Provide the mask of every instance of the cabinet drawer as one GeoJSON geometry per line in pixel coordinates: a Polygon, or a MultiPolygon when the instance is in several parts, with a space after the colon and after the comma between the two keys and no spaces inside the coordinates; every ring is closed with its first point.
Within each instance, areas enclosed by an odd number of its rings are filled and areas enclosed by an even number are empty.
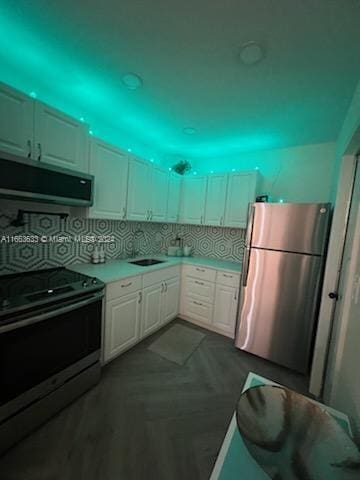
{"type": "Polygon", "coordinates": [[[233,287],[238,287],[240,283],[240,274],[234,272],[234,273],[226,271],[218,271],[217,274],[216,279],[216,283],[219,284],[228,286],[233,287]]]}
{"type": "Polygon", "coordinates": [[[140,275],[135,277],[130,277],[111,283],[106,286],[106,301],[109,301],[118,298],[122,296],[136,291],[142,288],[142,279],[140,275]]]}
{"type": "Polygon", "coordinates": [[[213,306],[205,302],[201,302],[189,297],[185,297],[184,302],[184,306],[183,313],[188,317],[192,318],[201,322],[211,324],[212,322],[213,310],[213,306]]]}
{"type": "Polygon", "coordinates": [[[160,282],[165,281],[180,275],[180,265],[175,266],[166,268],[147,273],[143,275],[143,284],[144,288],[155,284],[160,282]]]}
{"type": "Polygon", "coordinates": [[[191,297],[200,301],[204,301],[211,304],[214,302],[215,288],[215,284],[204,280],[202,280],[188,276],[186,276],[183,283],[184,291],[184,295],[191,297]]]}
{"type": "Polygon", "coordinates": [[[216,276],[216,270],[215,270],[201,266],[195,265],[184,265],[183,270],[184,268],[184,274],[212,282],[215,282],[216,276]]]}

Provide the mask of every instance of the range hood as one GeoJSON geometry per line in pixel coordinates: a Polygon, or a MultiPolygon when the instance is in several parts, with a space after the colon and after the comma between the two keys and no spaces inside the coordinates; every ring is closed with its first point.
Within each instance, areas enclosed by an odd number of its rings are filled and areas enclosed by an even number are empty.
{"type": "Polygon", "coordinates": [[[91,206],[93,202],[93,183],[94,177],[90,175],[58,167],[38,161],[35,161],[0,152],[0,197],[11,199],[25,200],[46,203],[53,203],[61,205],[78,206],[91,206]]]}

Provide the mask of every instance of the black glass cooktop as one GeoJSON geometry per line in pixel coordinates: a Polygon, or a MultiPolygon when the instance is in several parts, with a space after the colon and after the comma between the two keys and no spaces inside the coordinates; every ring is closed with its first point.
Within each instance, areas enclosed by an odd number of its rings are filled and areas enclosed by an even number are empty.
{"type": "Polygon", "coordinates": [[[52,268],[45,270],[39,270],[0,276],[0,299],[11,299],[20,295],[25,297],[32,301],[36,301],[36,296],[41,295],[41,292],[45,292],[49,290],[55,290],[59,293],[65,287],[69,288],[70,285],[89,280],[89,277],[80,273],[74,272],[65,268],[62,267],[58,268],[52,268]]]}

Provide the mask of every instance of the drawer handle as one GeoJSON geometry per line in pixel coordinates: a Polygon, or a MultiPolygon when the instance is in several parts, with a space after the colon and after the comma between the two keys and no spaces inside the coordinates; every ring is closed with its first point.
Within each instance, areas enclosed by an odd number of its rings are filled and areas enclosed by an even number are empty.
{"type": "Polygon", "coordinates": [[[203,304],[199,302],[195,301],[193,301],[193,303],[199,306],[203,306],[203,304]]]}
{"type": "Polygon", "coordinates": [[[195,280],[194,282],[199,285],[202,285],[203,287],[204,283],[196,280],[195,280]]]}
{"type": "Polygon", "coordinates": [[[200,272],[205,272],[205,269],[197,268],[195,269],[200,272]]]}
{"type": "Polygon", "coordinates": [[[130,282],[126,284],[122,284],[121,287],[121,288],[125,288],[131,286],[132,284],[132,282],[130,282]]]}
{"type": "Polygon", "coordinates": [[[223,277],[229,278],[233,278],[233,275],[225,274],[223,274],[223,277]]]}

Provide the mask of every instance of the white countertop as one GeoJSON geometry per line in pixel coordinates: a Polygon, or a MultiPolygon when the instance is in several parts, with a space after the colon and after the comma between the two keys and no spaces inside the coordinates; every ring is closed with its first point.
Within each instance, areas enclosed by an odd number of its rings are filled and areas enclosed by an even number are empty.
{"type": "Polygon", "coordinates": [[[72,270],[93,277],[97,278],[105,283],[109,283],[115,281],[125,278],[145,274],[157,270],[183,264],[199,265],[220,270],[234,271],[240,273],[241,271],[241,265],[239,262],[219,260],[205,257],[169,257],[162,255],[149,255],[145,257],[137,257],[136,259],[116,260],[109,261],[103,264],[96,264],[86,263],[74,264],[67,267],[72,270]],[[145,267],[132,264],[128,262],[145,258],[150,258],[163,260],[163,263],[145,267]]]}

